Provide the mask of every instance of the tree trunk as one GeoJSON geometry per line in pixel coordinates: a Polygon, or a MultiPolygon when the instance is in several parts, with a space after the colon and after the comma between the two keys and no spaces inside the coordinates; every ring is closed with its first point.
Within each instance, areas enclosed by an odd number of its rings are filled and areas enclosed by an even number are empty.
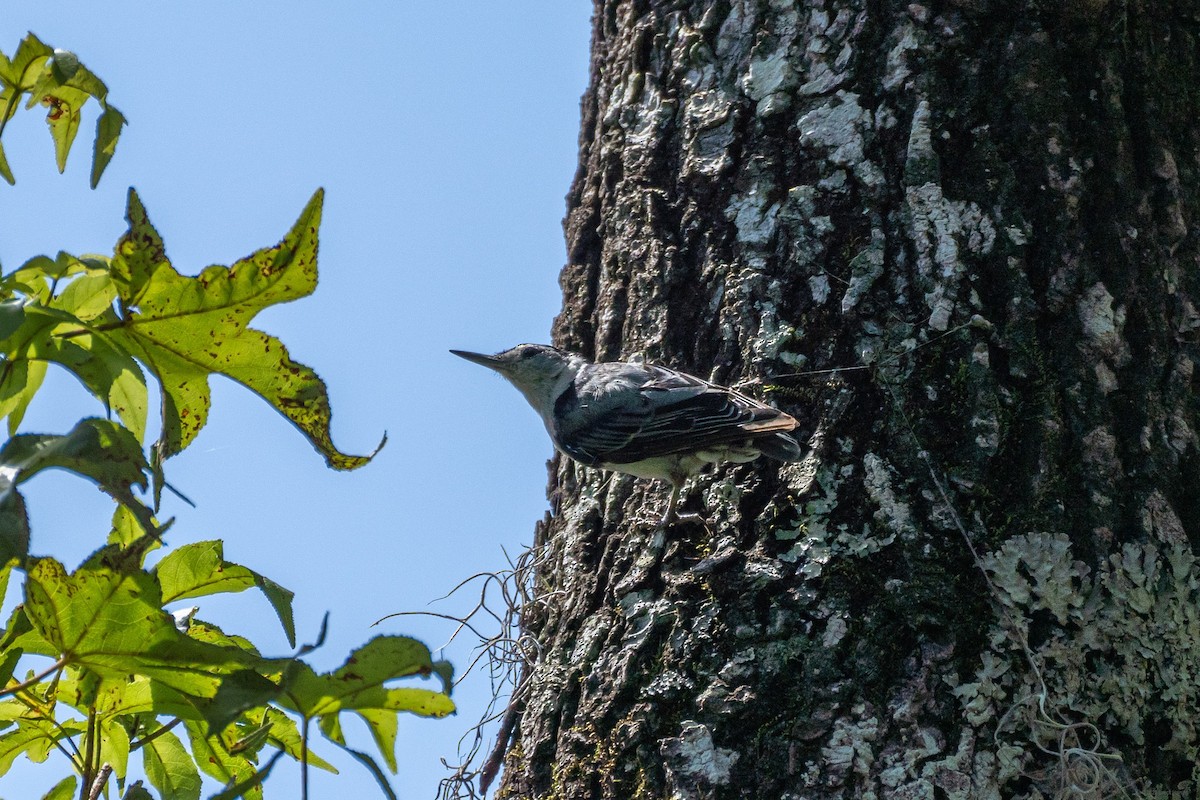
{"type": "Polygon", "coordinates": [[[685,508],[709,517],[654,531],[668,487],[555,461],[550,485],[557,510],[540,534],[539,603],[526,609],[527,631],[539,641],[499,795],[526,798],[881,798],[1196,797],[1200,786],[1200,487],[1196,379],[1200,249],[1195,227],[1200,181],[1200,14],[1184,0],[947,0],[928,4],[871,0],[596,0],[590,85],[583,101],[580,169],[569,197],[563,312],[555,324],[556,343],[602,360],[636,356],[743,387],[801,419],[811,453],[803,463],[727,465],[692,481],[685,508]]]}

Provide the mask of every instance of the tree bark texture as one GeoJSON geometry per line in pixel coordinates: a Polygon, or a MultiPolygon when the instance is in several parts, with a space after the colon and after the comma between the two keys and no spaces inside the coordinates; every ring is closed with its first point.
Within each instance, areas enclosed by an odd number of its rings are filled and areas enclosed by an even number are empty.
{"type": "Polygon", "coordinates": [[[580,167],[568,199],[564,308],[555,325],[556,343],[602,360],[639,356],[743,388],[797,416],[812,451],[803,463],[724,466],[693,481],[685,508],[710,518],[653,530],[667,487],[553,461],[554,513],[540,529],[539,603],[526,609],[528,632],[540,641],[499,796],[538,798],[885,798],[1196,797],[1200,783],[1200,462],[1196,393],[1200,291],[1200,11],[1183,0],[948,0],[927,3],[878,0],[596,0],[590,85],[583,100],[580,167]]]}

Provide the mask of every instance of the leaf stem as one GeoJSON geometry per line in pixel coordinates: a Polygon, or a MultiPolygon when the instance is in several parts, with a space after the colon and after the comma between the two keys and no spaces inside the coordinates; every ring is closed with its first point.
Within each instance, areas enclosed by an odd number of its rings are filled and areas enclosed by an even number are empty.
{"type": "Polygon", "coordinates": [[[310,718],[306,715],[302,717],[300,762],[301,772],[301,800],[308,800],[308,735],[310,718]]]}
{"type": "Polygon", "coordinates": [[[8,696],[24,690],[38,683],[51,674],[63,668],[66,663],[66,658],[59,660],[42,672],[20,683],[6,687],[0,691],[0,698],[8,696]]]}
{"type": "Polygon", "coordinates": [[[141,739],[130,742],[129,751],[133,752],[141,748],[155,739],[169,731],[178,725],[182,720],[177,717],[141,739]]]}
{"type": "Polygon", "coordinates": [[[99,775],[93,775],[94,760],[98,750],[95,744],[96,722],[96,711],[94,705],[89,707],[88,711],[87,728],[85,736],[84,759],[79,796],[80,800],[90,800],[92,784],[99,775]]]}

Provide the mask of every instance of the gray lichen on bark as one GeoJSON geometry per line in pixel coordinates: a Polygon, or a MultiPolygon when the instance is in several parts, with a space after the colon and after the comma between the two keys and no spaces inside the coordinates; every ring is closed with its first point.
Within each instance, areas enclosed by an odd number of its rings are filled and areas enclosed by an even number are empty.
{"type": "Polygon", "coordinates": [[[1194,230],[1200,194],[1200,19],[1180,5],[955,1],[941,4],[770,0],[598,1],[595,10],[591,83],[583,102],[580,169],[568,199],[568,256],[555,341],[600,359],[640,355],[757,392],[802,419],[813,453],[801,464],[726,466],[697,481],[689,503],[713,517],[707,527],[683,522],[664,534],[642,524],[666,499],[660,486],[553,462],[551,479],[556,511],[538,538],[547,555],[538,588],[555,599],[529,613],[528,630],[540,643],[501,793],[550,798],[950,798],[1049,797],[1091,765],[1105,765],[1095,796],[1136,784],[1147,797],[1193,797],[1199,788],[1200,486],[1196,384],[1200,243],[1194,230]],[[1055,757],[1061,733],[1095,738],[1055,757]],[[979,569],[958,527],[963,524],[983,559],[979,569]],[[1087,759],[1089,749],[1121,760],[1087,759]]]}

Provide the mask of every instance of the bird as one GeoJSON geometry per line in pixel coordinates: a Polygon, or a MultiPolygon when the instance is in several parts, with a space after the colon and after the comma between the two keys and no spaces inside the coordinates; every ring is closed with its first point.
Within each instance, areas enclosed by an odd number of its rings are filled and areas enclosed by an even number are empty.
{"type": "Polygon", "coordinates": [[[683,484],[708,464],[724,462],[746,463],[764,455],[787,463],[804,458],[804,449],[791,432],[799,426],[795,417],[737,391],[665,366],[619,361],[593,363],[581,355],[547,345],[524,343],[493,355],[453,349],[450,353],[497,372],[515,386],[539,415],[556,449],[581,465],[671,483],[671,495],[659,526],[666,528],[676,519],[676,509],[683,484]]]}

